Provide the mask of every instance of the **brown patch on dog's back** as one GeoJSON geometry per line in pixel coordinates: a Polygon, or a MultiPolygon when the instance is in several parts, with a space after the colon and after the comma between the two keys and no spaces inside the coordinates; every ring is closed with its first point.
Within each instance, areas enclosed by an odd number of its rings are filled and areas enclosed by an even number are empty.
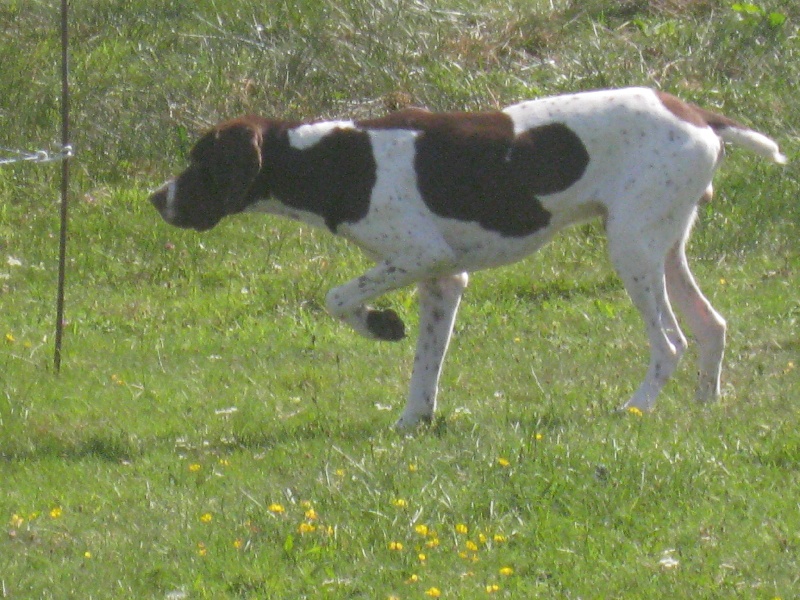
{"type": "Polygon", "coordinates": [[[511,117],[501,112],[465,113],[431,113],[422,109],[407,109],[381,118],[357,123],[360,127],[376,129],[410,129],[419,131],[416,147],[415,167],[420,192],[427,206],[438,216],[478,223],[487,230],[514,237],[529,235],[549,224],[550,214],[542,205],[537,196],[564,191],[581,178],[589,161],[589,155],[579,137],[563,123],[553,123],[532,129],[515,136],[511,117]]]}
{"type": "Polygon", "coordinates": [[[589,155],[579,137],[565,125],[558,122],[531,129],[518,135],[513,144],[512,162],[528,168],[522,168],[520,174],[525,184],[539,194],[549,194],[564,191],[581,178],[589,162],[589,155]]]}
{"type": "Polygon", "coordinates": [[[686,102],[670,94],[657,90],[656,95],[664,106],[673,114],[678,118],[693,125],[700,127],[710,127],[715,130],[731,127],[744,128],[743,126],[733,120],[686,102]]]}

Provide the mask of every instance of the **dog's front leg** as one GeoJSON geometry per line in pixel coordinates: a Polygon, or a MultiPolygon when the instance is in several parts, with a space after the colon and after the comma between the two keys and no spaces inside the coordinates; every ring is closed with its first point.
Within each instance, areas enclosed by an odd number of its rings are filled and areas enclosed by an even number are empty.
{"type": "Polygon", "coordinates": [[[461,296],[468,282],[467,272],[461,274],[425,280],[418,284],[420,318],[418,339],[413,371],[407,404],[395,427],[399,429],[411,428],[422,422],[428,422],[432,420],[436,406],[438,383],[448,346],[461,296]]]}
{"type": "Polygon", "coordinates": [[[358,333],[368,338],[386,341],[398,341],[405,337],[404,324],[396,312],[390,309],[381,310],[370,307],[367,303],[383,294],[432,277],[451,268],[449,254],[443,258],[436,256],[427,257],[423,260],[418,253],[416,261],[386,259],[363,275],[331,290],[326,297],[326,307],[332,315],[349,324],[358,333]]]}

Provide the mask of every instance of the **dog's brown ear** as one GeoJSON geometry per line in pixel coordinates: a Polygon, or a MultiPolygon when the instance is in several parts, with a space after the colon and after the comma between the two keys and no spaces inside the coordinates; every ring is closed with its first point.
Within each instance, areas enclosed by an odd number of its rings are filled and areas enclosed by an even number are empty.
{"type": "Polygon", "coordinates": [[[261,132],[246,121],[235,121],[206,134],[197,144],[191,153],[191,159],[203,165],[209,170],[215,194],[222,202],[225,214],[229,215],[240,212],[246,207],[246,194],[262,166],[261,147],[261,132]]]}

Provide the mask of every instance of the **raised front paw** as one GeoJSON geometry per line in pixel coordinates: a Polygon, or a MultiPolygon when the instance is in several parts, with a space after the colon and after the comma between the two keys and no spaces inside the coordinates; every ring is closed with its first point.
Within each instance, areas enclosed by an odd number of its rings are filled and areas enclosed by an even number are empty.
{"type": "Polygon", "coordinates": [[[370,309],[367,314],[366,323],[369,330],[375,338],[386,341],[397,341],[402,340],[405,336],[405,327],[403,322],[393,309],[380,310],[370,309]]]}

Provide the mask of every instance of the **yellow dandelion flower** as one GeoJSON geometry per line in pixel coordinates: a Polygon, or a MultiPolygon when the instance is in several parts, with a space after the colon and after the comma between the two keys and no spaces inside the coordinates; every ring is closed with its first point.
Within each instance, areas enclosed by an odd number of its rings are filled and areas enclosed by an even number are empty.
{"type": "Polygon", "coordinates": [[[472,552],[477,552],[478,548],[477,544],[471,540],[467,540],[466,544],[465,545],[467,550],[471,551],[472,552]]]}
{"type": "Polygon", "coordinates": [[[389,544],[389,549],[393,551],[402,551],[404,546],[401,542],[393,541],[389,544]]]}
{"type": "Polygon", "coordinates": [[[435,548],[439,546],[440,545],[440,541],[437,537],[433,537],[426,541],[426,547],[431,548],[435,548]]]}
{"type": "Polygon", "coordinates": [[[502,467],[506,467],[510,466],[510,461],[505,458],[501,457],[497,459],[497,463],[502,467]]]}
{"type": "Polygon", "coordinates": [[[316,526],[312,524],[303,522],[298,527],[298,532],[302,534],[311,533],[316,531],[316,526]]]}
{"type": "Polygon", "coordinates": [[[480,544],[484,545],[486,544],[488,540],[487,537],[484,533],[480,533],[478,537],[478,540],[480,544]]]}
{"type": "Polygon", "coordinates": [[[63,512],[61,507],[54,507],[49,513],[49,514],[52,519],[56,519],[61,517],[63,512]]]}
{"type": "Polygon", "coordinates": [[[84,554],[84,558],[87,559],[91,559],[92,557],[92,555],[90,551],[85,551],[84,554]]]}
{"type": "Polygon", "coordinates": [[[422,562],[426,561],[427,557],[424,553],[419,553],[418,555],[418,559],[422,562]]]}
{"type": "Polygon", "coordinates": [[[408,471],[413,473],[418,471],[418,467],[416,464],[412,463],[408,465],[408,471]]]}
{"type": "Polygon", "coordinates": [[[197,552],[199,556],[206,556],[207,554],[207,549],[204,543],[200,542],[197,545],[197,552]]]}
{"type": "Polygon", "coordinates": [[[200,516],[200,521],[203,523],[210,523],[213,519],[213,517],[211,513],[204,513],[204,514],[200,516]]]}
{"type": "Polygon", "coordinates": [[[12,333],[8,332],[10,333],[6,333],[5,337],[6,341],[10,344],[12,344],[16,341],[15,338],[12,333]]]}
{"type": "Polygon", "coordinates": [[[409,505],[408,504],[406,500],[401,498],[397,498],[392,501],[393,505],[398,508],[405,508],[409,505]]]}
{"type": "Polygon", "coordinates": [[[455,525],[455,529],[456,533],[458,533],[464,535],[468,534],[468,528],[465,524],[461,523],[459,523],[455,525]]]}
{"type": "Polygon", "coordinates": [[[632,406],[627,409],[628,413],[632,414],[632,415],[640,417],[643,416],[643,412],[638,408],[634,406],[632,406]]]}
{"type": "Polygon", "coordinates": [[[243,548],[244,544],[242,540],[240,539],[236,539],[233,543],[233,547],[238,550],[239,549],[243,548]]]}
{"type": "Polygon", "coordinates": [[[312,502],[308,500],[302,500],[300,503],[301,508],[308,510],[312,508],[313,506],[312,502]]]}
{"type": "Polygon", "coordinates": [[[416,583],[420,580],[419,579],[418,575],[412,573],[406,581],[406,583],[410,584],[412,583],[416,583]]]}
{"type": "Polygon", "coordinates": [[[222,458],[218,460],[219,465],[225,467],[230,466],[230,463],[228,459],[222,459],[222,458]]]}
{"type": "Polygon", "coordinates": [[[486,592],[490,594],[494,593],[500,590],[500,586],[496,584],[487,584],[485,588],[486,592]]]}
{"type": "Polygon", "coordinates": [[[339,477],[343,477],[345,476],[345,472],[344,469],[338,469],[335,471],[335,475],[339,477]]]}
{"type": "Polygon", "coordinates": [[[280,504],[278,503],[273,503],[268,506],[268,510],[273,513],[277,514],[281,514],[285,512],[285,508],[280,504]]]}
{"type": "Polygon", "coordinates": [[[435,587],[432,587],[425,591],[426,595],[433,598],[437,598],[441,597],[441,590],[435,587]]]}
{"type": "Polygon", "coordinates": [[[428,526],[424,524],[419,524],[417,525],[416,525],[414,529],[415,529],[416,533],[424,537],[428,535],[430,531],[429,530],[428,526]]]}
{"type": "Polygon", "coordinates": [[[196,463],[193,463],[188,466],[190,472],[197,472],[201,470],[201,465],[196,463]]]}
{"type": "Polygon", "coordinates": [[[539,433],[536,433],[535,436],[535,440],[537,441],[541,441],[543,438],[544,437],[543,434],[539,433]]]}
{"type": "Polygon", "coordinates": [[[309,509],[305,511],[304,515],[306,519],[310,520],[314,520],[318,519],[318,515],[316,511],[312,508],[309,508],[309,509]]]}
{"type": "Polygon", "coordinates": [[[493,537],[493,541],[498,544],[503,543],[507,541],[507,537],[504,535],[499,533],[495,533],[493,537]]]}
{"type": "Polygon", "coordinates": [[[509,567],[503,567],[499,569],[499,571],[500,575],[507,576],[512,576],[514,572],[513,568],[509,567]]]}
{"type": "Polygon", "coordinates": [[[22,526],[25,520],[25,519],[16,514],[13,514],[9,522],[9,525],[13,528],[18,528],[22,526]]]}

